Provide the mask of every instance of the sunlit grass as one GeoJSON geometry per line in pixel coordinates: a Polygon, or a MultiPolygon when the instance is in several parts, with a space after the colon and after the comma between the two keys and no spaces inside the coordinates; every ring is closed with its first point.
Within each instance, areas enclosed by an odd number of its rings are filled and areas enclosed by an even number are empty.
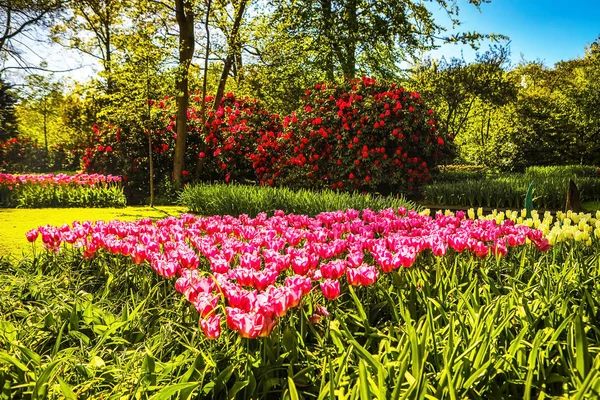
{"type": "Polygon", "coordinates": [[[142,218],[148,218],[157,219],[169,216],[177,216],[186,211],[186,207],[174,206],[164,206],[152,208],[145,206],[136,206],[123,208],[96,208],[38,209],[0,209],[0,256],[6,256],[11,255],[17,257],[30,253],[32,249],[25,236],[27,231],[41,225],[54,225],[58,226],[71,223],[77,220],[81,221],[88,220],[103,220],[107,221],[117,219],[125,221],[130,221],[142,218]]]}

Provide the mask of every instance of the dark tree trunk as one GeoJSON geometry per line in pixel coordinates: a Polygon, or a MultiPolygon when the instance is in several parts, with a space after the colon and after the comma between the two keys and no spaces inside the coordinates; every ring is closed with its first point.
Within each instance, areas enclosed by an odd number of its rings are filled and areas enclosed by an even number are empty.
{"type": "Polygon", "coordinates": [[[188,0],[175,0],[176,6],[176,17],[179,28],[179,67],[176,86],[178,91],[177,98],[176,131],[177,135],[174,153],[173,176],[174,185],[176,189],[181,189],[183,185],[182,173],[185,168],[185,154],[187,138],[187,111],[189,103],[188,82],[188,73],[194,52],[194,13],[188,0]]]}
{"type": "Polygon", "coordinates": [[[345,60],[340,60],[343,67],[344,75],[348,78],[354,78],[356,73],[356,49],[358,38],[358,33],[357,4],[357,0],[348,0],[346,8],[346,19],[348,26],[348,36],[345,43],[345,60]]]}
{"type": "Polygon", "coordinates": [[[216,94],[213,108],[216,110],[218,108],[222,98],[223,99],[226,82],[232,67],[235,61],[235,56],[237,52],[241,52],[241,45],[239,37],[239,30],[244,12],[248,1],[246,0],[242,0],[236,14],[233,27],[228,42],[228,53],[223,68],[216,94]]]}
{"type": "MultiPolygon", "coordinates": [[[[208,133],[206,126],[206,110],[207,84],[210,48],[211,48],[209,18],[212,4],[212,0],[207,0],[207,7],[204,24],[206,35],[206,46],[204,62],[204,66],[202,90],[201,113],[202,128],[203,136],[206,137],[208,133]]],[[[198,154],[197,156],[196,165],[194,173],[194,179],[199,179],[203,168],[205,158],[201,158],[198,154]]],[[[208,148],[206,142],[202,140],[199,152],[206,153],[208,148]]]]}
{"type": "Polygon", "coordinates": [[[332,32],[333,26],[333,22],[332,5],[331,0],[320,0],[321,10],[323,18],[323,28],[327,42],[327,48],[325,56],[325,63],[326,77],[329,82],[334,82],[334,40],[332,32]]]}

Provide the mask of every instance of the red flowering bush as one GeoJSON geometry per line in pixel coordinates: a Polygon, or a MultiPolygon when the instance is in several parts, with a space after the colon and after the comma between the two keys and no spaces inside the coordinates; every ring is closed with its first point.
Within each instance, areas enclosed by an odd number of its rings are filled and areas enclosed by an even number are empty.
{"type": "Polygon", "coordinates": [[[171,176],[173,162],[172,155],[174,144],[174,138],[167,125],[171,106],[168,97],[164,101],[152,102],[150,121],[140,119],[132,115],[132,119],[120,121],[118,125],[108,124],[94,124],[91,145],[86,149],[82,159],[84,170],[89,173],[109,174],[122,176],[125,184],[125,192],[130,203],[138,203],[148,196],[149,176],[149,150],[148,135],[152,132],[152,151],[154,171],[154,179],[157,184],[171,176]]]}
{"type": "MultiPolygon", "coordinates": [[[[249,98],[239,99],[232,93],[228,93],[222,99],[216,111],[211,109],[207,113],[207,121],[203,130],[200,106],[201,97],[196,96],[191,98],[193,106],[188,110],[190,138],[190,146],[195,156],[202,166],[202,178],[206,180],[239,181],[256,181],[256,176],[250,155],[255,153],[259,141],[264,140],[275,139],[282,128],[282,122],[278,115],[273,115],[264,109],[258,100],[249,98]]],[[[208,96],[205,103],[210,106],[214,101],[214,97],[208,96]]],[[[174,115],[169,126],[175,126],[174,115]]]]}
{"type": "Polygon", "coordinates": [[[0,142],[0,171],[13,173],[14,172],[26,173],[35,172],[43,172],[63,170],[75,171],[80,168],[81,148],[73,144],[57,144],[49,146],[49,151],[47,154],[45,148],[30,138],[11,138],[4,142],[0,142]]]}
{"type": "MultiPolygon", "coordinates": [[[[259,137],[276,137],[275,132],[280,131],[282,126],[279,117],[268,113],[257,100],[239,99],[229,92],[222,100],[216,112],[210,108],[215,98],[211,96],[206,97],[207,108],[207,121],[204,125],[201,113],[201,97],[192,94],[188,111],[188,140],[185,163],[187,167],[183,172],[184,180],[191,180],[197,167],[202,180],[241,181],[255,181],[256,177],[248,156],[255,151],[259,137]]],[[[146,196],[149,177],[148,129],[140,125],[139,121],[122,121],[117,125],[94,125],[93,146],[88,147],[82,161],[86,171],[104,174],[111,174],[123,176],[129,201],[134,202],[146,196]]],[[[151,121],[147,125],[152,133],[152,148],[155,176],[155,182],[163,181],[172,174],[173,157],[176,135],[175,100],[167,97],[160,101],[152,102],[151,121]]]]}
{"type": "Polygon", "coordinates": [[[29,138],[11,138],[4,142],[0,142],[0,171],[13,172],[39,172],[48,170],[46,163],[47,158],[44,149],[38,145],[38,143],[29,138]]]}
{"type": "Polygon", "coordinates": [[[413,191],[422,183],[430,180],[430,172],[449,152],[448,138],[442,133],[433,111],[426,106],[418,93],[410,93],[395,85],[379,83],[372,79],[363,77],[362,79],[348,80],[339,85],[329,83],[317,84],[314,90],[307,90],[302,108],[292,115],[284,119],[284,130],[274,138],[261,138],[255,154],[250,155],[260,182],[264,184],[276,184],[297,187],[331,187],[335,189],[366,190],[376,190],[386,193],[400,191],[413,191]]]}
{"type": "MultiPolygon", "coordinates": [[[[348,80],[339,85],[326,83],[316,85],[315,90],[307,90],[302,108],[295,113],[282,119],[264,109],[258,100],[239,99],[232,93],[225,95],[217,109],[210,108],[215,98],[209,96],[205,99],[208,108],[205,122],[201,114],[201,97],[192,94],[188,111],[188,141],[184,179],[198,178],[207,181],[254,181],[266,185],[370,191],[385,193],[414,190],[430,179],[431,170],[449,153],[448,138],[441,134],[432,110],[426,107],[418,93],[410,93],[392,84],[381,84],[369,78],[348,80]]],[[[95,146],[88,148],[84,160],[85,171],[123,176],[127,183],[129,201],[134,193],[144,193],[148,179],[148,125],[153,134],[152,149],[155,167],[155,177],[171,177],[176,120],[173,101],[166,99],[153,104],[152,119],[142,127],[139,121],[131,121],[101,128],[95,125],[95,146]]]]}

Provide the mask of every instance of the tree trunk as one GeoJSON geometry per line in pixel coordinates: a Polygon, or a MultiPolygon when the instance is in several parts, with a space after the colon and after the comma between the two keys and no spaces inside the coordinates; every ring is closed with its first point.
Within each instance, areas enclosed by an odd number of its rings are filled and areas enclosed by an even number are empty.
{"type": "Polygon", "coordinates": [[[193,57],[195,44],[194,37],[194,14],[189,1],[185,0],[175,0],[176,6],[176,17],[179,28],[179,67],[176,86],[177,90],[176,139],[174,154],[173,175],[174,185],[176,189],[181,189],[183,185],[182,173],[185,167],[185,154],[187,138],[187,111],[189,103],[188,82],[188,73],[190,64],[193,57]]]}
{"type": "MultiPolygon", "coordinates": [[[[208,72],[210,49],[211,45],[210,38],[210,33],[209,18],[212,4],[212,0],[207,0],[207,7],[204,25],[206,33],[206,46],[204,62],[204,67],[202,89],[201,112],[202,130],[204,138],[201,142],[200,152],[206,153],[208,147],[204,139],[207,135],[206,120],[206,108],[207,86],[208,72]]],[[[203,168],[205,158],[202,158],[197,154],[196,167],[194,173],[194,179],[199,179],[203,168]]]]}
{"type": "Polygon", "coordinates": [[[224,94],[225,87],[228,76],[235,60],[235,56],[236,52],[241,51],[241,44],[239,38],[239,30],[248,0],[242,0],[236,14],[230,37],[228,39],[228,53],[225,61],[217,90],[213,107],[216,110],[219,106],[224,94]]]}
{"type": "MultiPolygon", "coordinates": [[[[107,93],[112,95],[115,91],[115,86],[112,78],[111,63],[112,59],[111,58],[111,51],[112,53],[111,45],[111,38],[110,23],[108,17],[107,22],[105,27],[106,35],[105,50],[106,58],[104,67],[107,75],[107,93]]],[[[109,16],[108,11],[107,12],[107,17],[109,16]]]]}
{"type": "Polygon", "coordinates": [[[356,73],[356,49],[358,38],[358,33],[357,4],[357,0],[348,0],[346,8],[346,19],[348,26],[348,36],[345,43],[346,54],[345,60],[339,60],[343,68],[344,75],[348,78],[354,78],[356,73]]]}
{"type": "Polygon", "coordinates": [[[327,42],[327,48],[325,56],[325,63],[326,77],[329,82],[334,82],[334,56],[332,30],[333,26],[333,22],[332,7],[331,0],[321,0],[320,2],[323,19],[323,28],[327,42]]]}

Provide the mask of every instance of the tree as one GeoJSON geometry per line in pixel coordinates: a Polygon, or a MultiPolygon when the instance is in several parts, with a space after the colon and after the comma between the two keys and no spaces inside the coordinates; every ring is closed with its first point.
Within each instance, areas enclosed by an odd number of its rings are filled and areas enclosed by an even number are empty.
{"type": "Polygon", "coordinates": [[[490,147],[491,129],[499,108],[516,100],[518,84],[509,78],[506,71],[509,53],[506,47],[496,46],[477,56],[475,62],[468,64],[464,59],[454,58],[449,61],[429,61],[417,68],[411,76],[415,90],[419,91],[430,103],[449,133],[460,147],[461,156],[475,163],[486,164],[494,153],[490,147]]]}
{"type": "Polygon", "coordinates": [[[18,131],[17,120],[15,114],[15,106],[17,99],[12,91],[13,87],[12,85],[0,79],[0,141],[3,142],[18,135],[18,131]]]}
{"type": "Polygon", "coordinates": [[[60,115],[63,123],[72,134],[71,139],[77,147],[84,148],[92,145],[93,141],[92,136],[93,132],[91,128],[97,121],[97,116],[99,112],[99,107],[98,100],[99,94],[92,85],[86,85],[76,84],[68,90],[61,102],[61,108],[60,115]]]}
{"type": "Polygon", "coordinates": [[[70,3],[70,14],[68,18],[63,19],[62,23],[56,25],[52,28],[51,35],[54,41],[68,48],[77,50],[96,59],[101,63],[106,81],[106,92],[110,94],[115,91],[112,75],[113,61],[115,49],[115,37],[123,32],[122,26],[127,6],[127,0],[78,0],[70,3]]]}
{"type": "Polygon", "coordinates": [[[64,4],[64,0],[0,0],[0,60],[3,64],[0,70],[0,74],[10,69],[46,70],[45,66],[36,66],[32,65],[23,57],[22,49],[27,48],[31,51],[22,41],[23,36],[31,39],[36,27],[48,27],[60,13],[64,4]],[[7,65],[7,61],[12,61],[12,64],[7,65]]]}
{"type": "Polygon", "coordinates": [[[177,91],[177,121],[176,128],[177,136],[173,164],[173,178],[175,187],[179,190],[183,185],[182,173],[185,167],[185,153],[187,137],[187,111],[189,104],[188,72],[194,55],[195,44],[194,25],[195,13],[191,1],[187,0],[175,0],[176,12],[176,18],[179,29],[179,60],[176,85],[177,91]]]}
{"type": "Polygon", "coordinates": [[[60,116],[61,106],[63,96],[62,92],[63,86],[61,82],[55,81],[50,77],[35,74],[27,76],[26,81],[25,88],[20,92],[23,99],[17,108],[17,112],[19,119],[19,126],[22,136],[29,137],[43,143],[46,154],[49,154],[49,147],[54,144],[70,142],[71,132],[64,125],[60,116]]]}
{"type": "MultiPolygon", "coordinates": [[[[281,20],[293,23],[286,27],[290,35],[310,38],[310,45],[316,63],[326,74],[327,80],[333,81],[335,77],[342,75],[350,78],[363,74],[390,79],[400,73],[399,60],[408,60],[421,51],[430,50],[438,46],[438,42],[458,42],[475,44],[483,38],[497,39],[504,38],[498,35],[486,35],[470,32],[444,36],[445,28],[438,24],[424,2],[411,0],[400,1],[378,0],[288,0],[278,2],[272,13],[272,24],[276,25],[281,20]]],[[[458,18],[459,10],[455,2],[450,3],[444,0],[433,1],[446,11],[454,26],[461,25],[458,18]]],[[[485,0],[468,0],[469,4],[479,7],[485,0]]]]}

